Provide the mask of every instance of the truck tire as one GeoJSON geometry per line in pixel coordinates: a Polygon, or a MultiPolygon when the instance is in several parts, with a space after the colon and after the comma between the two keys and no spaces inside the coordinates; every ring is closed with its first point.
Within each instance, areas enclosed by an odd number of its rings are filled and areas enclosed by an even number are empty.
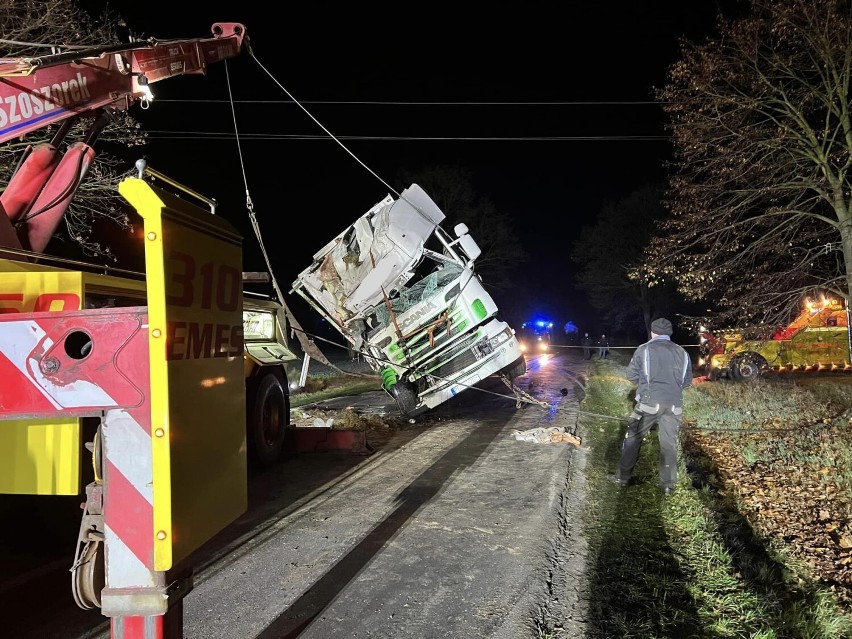
{"type": "Polygon", "coordinates": [[[764,358],[757,353],[748,352],[737,355],[730,362],[729,368],[732,378],[738,381],[751,381],[760,377],[768,368],[768,364],[764,358]]]}
{"type": "Polygon", "coordinates": [[[282,457],[285,440],[290,423],[290,409],[289,392],[284,374],[271,371],[262,374],[257,383],[252,385],[254,392],[250,402],[247,427],[247,438],[251,460],[261,468],[268,468],[276,464],[282,457]],[[280,376],[284,376],[283,383],[280,376]]]}
{"type": "Polygon", "coordinates": [[[390,388],[390,393],[395,399],[399,411],[402,416],[408,418],[412,418],[426,411],[426,407],[421,410],[416,409],[418,397],[415,389],[410,385],[403,382],[399,382],[390,388]]]}
{"type": "Polygon", "coordinates": [[[513,380],[526,374],[527,370],[526,361],[524,357],[519,359],[518,363],[509,370],[508,375],[511,380],[513,380]]]}

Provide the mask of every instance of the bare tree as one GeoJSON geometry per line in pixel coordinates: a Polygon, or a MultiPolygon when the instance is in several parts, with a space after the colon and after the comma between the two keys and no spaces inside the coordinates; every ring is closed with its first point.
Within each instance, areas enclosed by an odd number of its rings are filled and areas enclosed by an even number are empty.
{"type": "Polygon", "coordinates": [[[587,293],[589,303],[604,314],[604,318],[613,330],[628,330],[644,336],[648,334],[652,320],[661,315],[670,315],[676,295],[671,282],[657,282],[653,287],[637,276],[630,278],[629,273],[641,263],[643,252],[651,238],[655,223],[666,217],[666,211],[662,206],[660,188],[650,184],[639,188],[620,200],[605,203],[594,224],[582,228],[579,238],[572,245],[571,258],[580,268],[576,278],[578,287],[587,293]]]}
{"type": "Polygon", "coordinates": [[[666,86],[656,93],[671,121],[669,126],[675,149],[667,201],[673,215],[647,251],[644,274],[649,277],[675,277],[683,294],[690,300],[709,300],[717,304],[717,322],[759,328],[785,322],[800,309],[802,296],[820,291],[848,299],[852,280],[852,219],[849,174],[852,157],[852,121],[850,117],[850,88],[852,84],[852,5],[844,0],[751,0],[748,16],[718,20],[719,36],[700,44],[681,43],[681,60],[670,69],[666,86]]]}
{"type": "MultiPolygon", "coordinates": [[[[117,31],[121,22],[107,12],[95,21],[71,0],[0,0],[0,56],[5,57],[34,57],[72,48],[115,44],[119,42],[117,31]]],[[[124,228],[130,228],[128,213],[116,190],[116,182],[133,170],[116,157],[99,152],[64,217],[67,239],[79,245],[84,254],[114,260],[112,251],[92,237],[93,225],[100,220],[106,220],[124,228]]],[[[56,125],[27,134],[21,139],[0,145],[0,186],[5,188],[14,172],[22,154],[28,146],[48,142],[57,129],[56,125]]],[[[117,114],[101,134],[98,143],[100,148],[108,148],[111,143],[117,143],[126,148],[144,144],[144,134],[138,122],[126,113],[117,114]]],[[[69,144],[83,139],[92,119],[81,117],[63,143],[69,144]]]]}
{"type": "Polygon", "coordinates": [[[475,192],[471,170],[456,166],[433,166],[421,168],[417,171],[401,171],[397,181],[407,187],[413,182],[419,184],[439,206],[447,217],[441,226],[450,231],[459,223],[465,223],[482,251],[482,256],[477,260],[476,268],[483,278],[483,284],[493,291],[506,291],[512,288],[518,264],[526,261],[528,256],[517,240],[513,230],[512,218],[505,212],[498,210],[491,200],[475,192]]]}

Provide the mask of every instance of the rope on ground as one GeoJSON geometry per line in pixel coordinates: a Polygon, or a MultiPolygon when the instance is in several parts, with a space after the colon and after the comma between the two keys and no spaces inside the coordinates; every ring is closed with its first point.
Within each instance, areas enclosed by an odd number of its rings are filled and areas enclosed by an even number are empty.
{"type": "MultiPolygon", "coordinates": [[[[591,351],[599,350],[601,347],[595,344],[587,346],[577,345],[566,345],[550,343],[548,347],[558,349],[587,349],[591,351]]],[[[625,350],[634,350],[642,344],[637,345],[619,346],[610,346],[604,347],[608,350],[616,350],[620,349],[625,350]]],[[[685,348],[690,347],[699,347],[703,344],[679,344],[680,346],[685,348]]]]}
{"type": "MultiPolygon", "coordinates": [[[[806,428],[817,428],[831,426],[822,421],[795,427],[783,428],[776,427],[766,428],[724,428],[704,427],[688,422],[682,423],[682,429],[702,432],[707,433],[728,432],[733,433],[749,433],[753,434],[762,433],[789,432],[800,431],[806,428]]],[[[628,418],[594,413],[586,411],[578,411],[578,415],[602,419],[612,420],[625,423],[630,420],[628,418]]]]}

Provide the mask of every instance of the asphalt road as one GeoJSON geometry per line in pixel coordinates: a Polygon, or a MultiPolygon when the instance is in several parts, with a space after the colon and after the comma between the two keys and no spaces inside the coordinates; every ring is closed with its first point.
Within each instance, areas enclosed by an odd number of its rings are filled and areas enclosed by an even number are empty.
{"type": "MultiPolygon", "coordinates": [[[[559,627],[579,631],[584,613],[575,596],[584,561],[581,529],[577,521],[584,496],[582,480],[583,450],[568,443],[534,443],[517,439],[516,433],[554,426],[574,433],[587,363],[569,353],[545,361],[530,361],[528,373],[516,382],[535,402],[520,405],[500,381],[465,393],[401,429],[383,447],[367,457],[337,452],[302,455],[251,480],[250,511],[197,552],[194,588],[184,599],[184,638],[254,639],[374,637],[402,639],[450,637],[536,638],[541,630],[559,627]]],[[[108,625],[97,611],[82,612],[89,621],[83,629],[45,616],[10,636],[73,639],[109,637],[108,625]]]]}

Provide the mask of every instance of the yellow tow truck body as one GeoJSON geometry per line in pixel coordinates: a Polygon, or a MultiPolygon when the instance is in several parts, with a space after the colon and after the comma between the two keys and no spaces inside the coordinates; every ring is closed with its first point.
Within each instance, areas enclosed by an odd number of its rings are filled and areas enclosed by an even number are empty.
{"type": "MultiPolygon", "coordinates": [[[[271,299],[243,293],[242,272],[235,271],[225,276],[204,273],[205,264],[212,260],[193,262],[201,288],[197,295],[216,295],[216,286],[223,283],[236,289],[227,293],[229,304],[237,294],[243,317],[243,335],[223,334],[221,328],[207,318],[210,309],[199,309],[200,316],[177,322],[170,337],[172,359],[187,358],[228,349],[239,355],[242,373],[240,393],[231,393],[241,400],[241,410],[246,422],[244,445],[251,451],[253,461],[263,466],[275,464],[284,453],[285,430],[290,426],[287,364],[298,360],[287,344],[286,312],[283,305],[271,299]]],[[[180,286],[187,273],[188,263],[172,274],[173,282],[155,281],[153,273],[123,273],[119,276],[95,271],[98,267],[90,266],[85,270],[36,263],[11,257],[0,259],[0,313],[55,312],[121,306],[146,306],[148,286],[180,286]]],[[[0,428],[0,494],[79,495],[91,472],[90,454],[84,445],[92,440],[95,424],[87,428],[85,417],[46,420],[9,420],[0,428]]],[[[185,256],[179,249],[182,242],[194,242],[196,255],[205,251],[197,236],[170,239],[177,254],[185,256]]],[[[140,195],[133,204],[138,207],[148,206],[140,195]]],[[[217,300],[212,296],[205,304],[212,306],[217,300]]],[[[186,409],[197,412],[201,407],[191,406],[186,409]]],[[[179,299],[184,292],[172,293],[179,299]]],[[[181,397],[179,389],[174,396],[181,397]]]]}
{"type": "Polygon", "coordinates": [[[741,333],[736,331],[722,332],[718,337],[707,333],[701,334],[702,344],[707,346],[708,377],[712,379],[724,377],[740,380],[753,379],[768,371],[786,372],[807,371],[850,370],[850,342],[848,310],[842,302],[834,299],[823,298],[817,302],[806,300],[802,312],[792,323],[776,331],[769,339],[745,339],[741,333]]]}

